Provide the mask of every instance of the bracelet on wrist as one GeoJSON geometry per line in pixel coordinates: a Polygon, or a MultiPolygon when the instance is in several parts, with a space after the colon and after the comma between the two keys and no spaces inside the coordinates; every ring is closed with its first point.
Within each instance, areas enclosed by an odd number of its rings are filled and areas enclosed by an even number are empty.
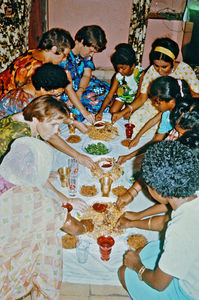
{"type": "Polygon", "coordinates": [[[138,272],[138,276],[141,281],[143,280],[142,275],[143,277],[143,274],[146,269],[147,268],[143,265],[139,270],[138,272]]]}
{"type": "Polygon", "coordinates": [[[136,193],[134,196],[129,192],[131,195],[132,199],[136,197],[138,193],[138,191],[134,188],[132,186],[131,190],[133,191],[133,189],[136,193]]]}
{"type": "Polygon", "coordinates": [[[148,221],[148,229],[151,230],[151,226],[152,218],[151,216],[148,221]]]}
{"type": "Polygon", "coordinates": [[[131,199],[131,200],[135,198],[134,197],[129,191],[126,192],[130,195],[131,199]]]}
{"type": "Polygon", "coordinates": [[[127,106],[130,108],[130,112],[132,113],[133,111],[133,107],[130,105],[127,106]]]}

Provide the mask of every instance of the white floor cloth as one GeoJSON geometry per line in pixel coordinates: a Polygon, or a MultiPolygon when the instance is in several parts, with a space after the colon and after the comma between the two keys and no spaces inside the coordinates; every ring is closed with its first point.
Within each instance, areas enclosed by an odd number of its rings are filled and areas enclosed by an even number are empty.
{"type": "MultiPolygon", "coordinates": [[[[117,273],[118,269],[122,264],[123,259],[123,255],[128,248],[127,242],[126,242],[128,235],[135,233],[142,233],[147,239],[149,241],[158,239],[160,233],[133,228],[126,230],[125,234],[115,238],[115,244],[112,249],[110,260],[106,262],[102,261],[100,258],[99,248],[97,242],[83,234],[80,238],[83,239],[88,239],[90,242],[88,261],[84,264],[77,263],[76,253],[75,249],[63,249],[63,282],[79,283],[83,284],[110,285],[120,285],[117,273]]],[[[120,120],[115,124],[119,131],[120,136],[113,141],[110,142],[112,150],[107,156],[117,158],[121,155],[127,154],[138,148],[152,138],[152,136],[146,136],[141,139],[139,145],[131,150],[121,145],[121,141],[125,138],[125,129],[124,125],[128,121],[120,120]]],[[[78,186],[87,185],[95,184],[99,192],[98,196],[101,196],[100,188],[100,184],[98,180],[92,177],[90,171],[84,166],[80,165],[79,170],[78,186]]],[[[126,210],[139,211],[155,204],[145,196],[146,193],[140,192],[133,202],[126,207],[126,210]]],[[[112,183],[112,188],[123,184],[127,189],[132,185],[129,181],[132,171],[132,160],[124,163],[124,175],[121,176],[119,180],[112,183]]],[[[58,170],[58,167],[67,166],[67,162],[68,156],[54,149],[55,155],[54,170],[58,170]]],[[[78,151],[84,153],[82,146],[84,142],[88,139],[87,135],[82,134],[76,130],[76,132],[82,139],[80,143],[76,144],[69,144],[78,151]]],[[[69,136],[67,125],[62,125],[61,129],[62,131],[61,136],[65,139],[69,136]]],[[[54,186],[68,196],[68,192],[66,188],[62,188],[59,180],[58,179],[54,186]]],[[[81,196],[78,191],[77,197],[80,197],[89,203],[89,198],[81,196]]],[[[105,114],[105,120],[111,121],[109,114],[105,114]]],[[[95,161],[101,157],[95,157],[91,155],[91,156],[95,161]]],[[[111,192],[110,197],[116,197],[111,192]]]]}

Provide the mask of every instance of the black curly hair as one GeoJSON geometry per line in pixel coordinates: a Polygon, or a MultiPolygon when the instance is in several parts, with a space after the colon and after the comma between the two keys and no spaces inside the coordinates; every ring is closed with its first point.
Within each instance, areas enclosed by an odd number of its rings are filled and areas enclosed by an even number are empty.
{"type": "Polygon", "coordinates": [[[118,44],[115,48],[115,52],[111,55],[111,61],[115,69],[116,69],[118,64],[133,66],[133,64],[136,64],[136,59],[135,52],[130,44],[124,43],[120,43],[122,44],[118,44]]]}
{"type": "Polygon", "coordinates": [[[188,147],[182,144],[178,141],[164,141],[166,140],[156,143],[149,147],[142,162],[142,166],[141,171],[144,182],[157,192],[164,197],[169,197],[184,198],[192,195],[198,190],[199,184],[199,160],[192,150],[188,147]]]}
{"type": "Polygon", "coordinates": [[[193,129],[186,132],[179,138],[178,139],[179,142],[189,147],[195,154],[199,159],[199,127],[194,127],[193,129]]]}
{"type": "Polygon", "coordinates": [[[42,88],[46,90],[46,91],[55,90],[60,88],[64,88],[70,83],[68,79],[65,71],[61,66],[55,65],[51,63],[46,63],[36,69],[34,74],[32,76],[32,82],[36,90],[40,90],[42,88]]]}
{"type": "Polygon", "coordinates": [[[185,99],[177,103],[176,104],[175,108],[171,111],[170,117],[170,121],[173,127],[175,127],[176,124],[180,126],[183,129],[191,129],[197,126],[198,128],[199,126],[199,98],[189,98],[188,101],[185,99]]]}

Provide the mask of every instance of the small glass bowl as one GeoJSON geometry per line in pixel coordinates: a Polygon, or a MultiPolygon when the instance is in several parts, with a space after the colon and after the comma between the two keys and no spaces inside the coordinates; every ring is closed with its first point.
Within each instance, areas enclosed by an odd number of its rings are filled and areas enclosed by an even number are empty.
{"type": "Polygon", "coordinates": [[[98,129],[103,129],[105,126],[105,122],[103,121],[98,121],[94,123],[95,128],[98,129]]]}
{"type": "Polygon", "coordinates": [[[106,173],[112,170],[113,166],[113,165],[112,161],[108,160],[104,160],[100,162],[99,161],[99,165],[103,172],[106,173]]]}

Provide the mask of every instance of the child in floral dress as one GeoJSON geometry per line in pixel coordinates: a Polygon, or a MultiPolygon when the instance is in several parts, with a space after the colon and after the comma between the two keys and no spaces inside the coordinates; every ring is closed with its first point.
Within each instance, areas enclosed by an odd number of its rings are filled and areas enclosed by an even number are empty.
{"type": "MultiPolygon", "coordinates": [[[[115,51],[111,57],[112,64],[117,71],[112,84],[110,91],[106,97],[99,112],[96,116],[96,120],[101,120],[103,112],[111,101],[114,95],[116,94],[115,98],[110,109],[110,113],[115,113],[121,111],[124,105],[126,107],[127,105],[132,103],[138,93],[138,89],[140,80],[143,70],[142,68],[136,65],[136,60],[135,53],[130,44],[121,43],[115,47],[115,51]]],[[[126,114],[125,117],[128,118],[130,114],[126,114]]]]}

